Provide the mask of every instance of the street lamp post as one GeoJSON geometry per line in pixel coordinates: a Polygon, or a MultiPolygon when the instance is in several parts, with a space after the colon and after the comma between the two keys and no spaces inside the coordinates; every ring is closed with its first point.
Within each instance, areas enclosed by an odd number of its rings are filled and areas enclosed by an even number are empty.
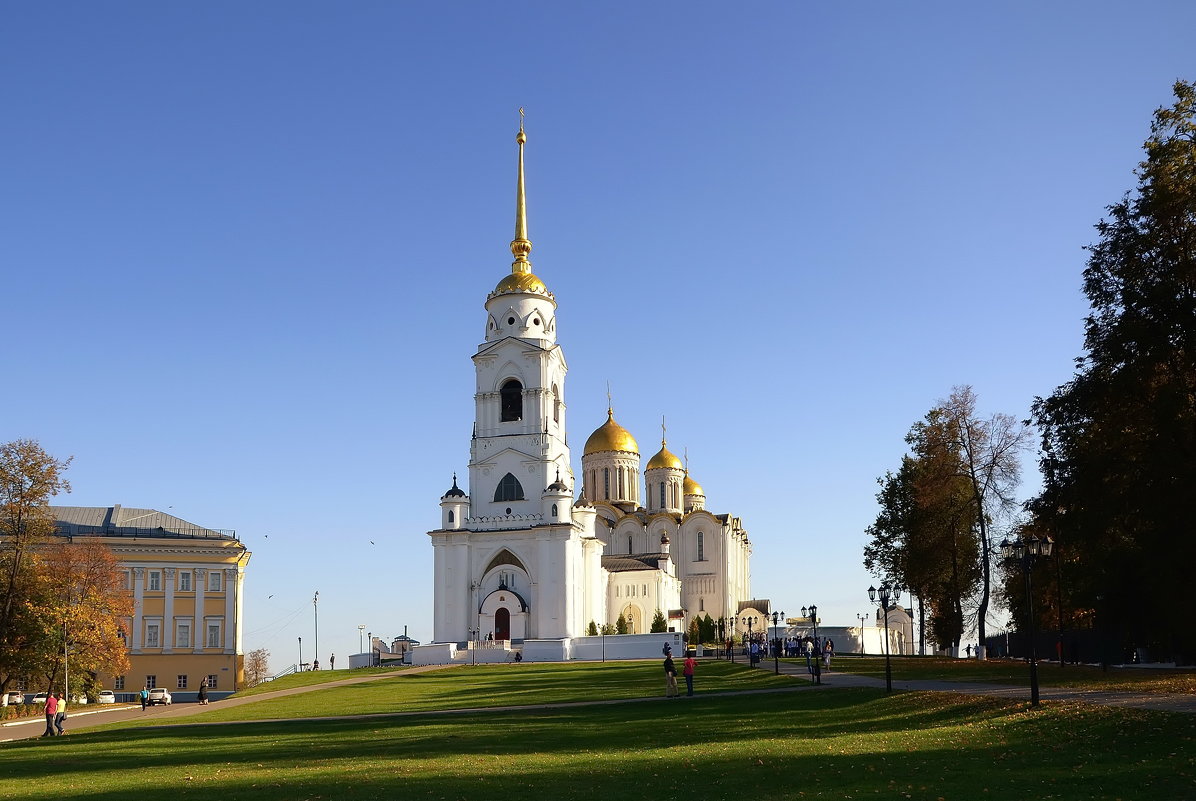
{"type": "Polygon", "coordinates": [[[298,671],[303,671],[302,646],[302,640],[301,635],[298,639],[299,656],[298,671]]]}
{"type": "Polygon", "coordinates": [[[372,632],[367,632],[367,639],[369,639],[371,643],[369,651],[369,666],[372,667],[374,666],[373,652],[373,643],[372,632]]]}
{"type": "Polygon", "coordinates": [[[318,655],[319,651],[318,646],[318,605],[319,591],[316,591],[313,597],[314,634],[314,662],[318,663],[318,655]]]}
{"type": "Polygon", "coordinates": [[[1026,593],[1026,612],[1030,649],[1031,706],[1039,706],[1039,689],[1037,665],[1036,640],[1037,633],[1033,611],[1032,580],[1032,571],[1035,561],[1040,557],[1046,558],[1052,556],[1054,542],[1049,536],[1041,539],[1032,535],[1024,540],[1006,540],[1001,543],[1002,553],[1005,558],[1018,561],[1025,577],[1026,593]]]}
{"type": "Polygon", "coordinates": [[[867,614],[857,614],[857,618],[860,622],[860,649],[861,655],[866,655],[866,646],[864,636],[864,623],[867,619],[867,614]]]}
{"type": "Polygon", "coordinates": [[[748,634],[746,651],[749,657],[749,665],[754,667],[755,661],[751,648],[754,641],[753,636],[752,629],[755,616],[747,616],[746,620],[748,627],[748,634]]]}
{"type": "Polygon", "coordinates": [[[784,618],[784,613],[775,611],[772,613],[773,631],[773,642],[772,644],[774,652],[774,674],[779,675],[779,639],[777,629],[779,621],[784,618]]]}
{"type": "Polygon", "coordinates": [[[480,632],[480,627],[478,628],[473,628],[467,629],[473,646],[470,648],[471,656],[471,664],[476,664],[476,654],[480,632]]]}
{"type": "Polygon", "coordinates": [[[357,626],[359,633],[359,654],[364,652],[362,638],[366,627],[363,623],[357,626]]]}
{"type": "Polygon", "coordinates": [[[890,587],[887,583],[882,585],[879,591],[873,586],[869,586],[868,593],[869,599],[874,603],[878,603],[884,614],[885,639],[884,648],[886,671],[886,684],[887,692],[892,692],[892,685],[889,646],[889,612],[896,607],[900,597],[900,589],[896,587],[890,587]]]}
{"type": "Polygon", "coordinates": [[[802,616],[807,617],[812,621],[813,629],[813,643],[814,647],[813,662],[812,666],[813,670],[813,680],[815,684],[821,684],[821,649],[819,643],[817,628],[817,605],[812,604],[808,607],[802,607],[801,612],[802,616]]]}

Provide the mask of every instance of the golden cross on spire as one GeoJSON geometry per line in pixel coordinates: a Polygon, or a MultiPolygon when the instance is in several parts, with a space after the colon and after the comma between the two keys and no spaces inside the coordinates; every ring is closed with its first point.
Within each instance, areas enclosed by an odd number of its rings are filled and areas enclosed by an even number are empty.
{"type": "Polygon", "coordinates": [[[665,415],[662,415],[662,421],[661,425],[662,431],[662,446],[666,445],[667,439],[666,435],[667,429],[665,419],[665,415]]]}
{"type": "Polygon", "coordinates": [[[607,382],[607,393],[608,403],[608,412],[613,413],[613,405],[609,379],[607,382]]]}

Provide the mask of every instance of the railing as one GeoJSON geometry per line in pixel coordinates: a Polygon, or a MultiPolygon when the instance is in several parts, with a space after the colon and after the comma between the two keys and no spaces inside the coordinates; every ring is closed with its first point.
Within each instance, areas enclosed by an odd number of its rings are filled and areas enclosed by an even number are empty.
{"type": "Polygon", "coordinates": [[[82,536],[130,537],[227,539],[238,540],[234,530],[174,527],[158,527],[148,528],[124,526],[85,525],[79,524],[57,523],[55,527],[55,534],[63,537],[82,536]]]}
{"type": "Polygon", "coordinates": [[[270,680],[274,680],[284,676],[299,672],[299,665],[293,664],[271,677],[270,680]]]}

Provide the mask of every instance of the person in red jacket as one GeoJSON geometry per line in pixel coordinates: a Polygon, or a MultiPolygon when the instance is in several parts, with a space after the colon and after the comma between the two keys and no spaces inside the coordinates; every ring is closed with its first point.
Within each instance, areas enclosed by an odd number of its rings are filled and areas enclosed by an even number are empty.
{"type": "Polygon", "coordinates": [[[46,729],[41,737],[51,736],[55,736],[54,721],[57,711],[57,698],[52,694],[47,694],[45,705],[46,729]]]}
{"type": "Polygon", "coordinates": [[[693,656],[688,656],[683,664],[683,673],[687,687],[687,696],[692,697],[694,693],[693,685],[696,662],[693,656]]]}

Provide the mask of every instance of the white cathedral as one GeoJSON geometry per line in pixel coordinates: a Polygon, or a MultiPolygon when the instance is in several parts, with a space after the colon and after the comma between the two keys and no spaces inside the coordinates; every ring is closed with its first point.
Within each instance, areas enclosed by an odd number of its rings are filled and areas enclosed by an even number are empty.
{"type": "Polygon", "coordinates": [[[693,617],[733,618],[749,598],[751,544],[738,516],[707,512],[704,491],[664,442],[641,472],[641,455],[635,438],[614,420],[612,409],[586,442],[582,458],[582,491],[578,498],[566,435],[565,379],[568,368],[558,339],[555,297],[530,269],[524,182],[524,130],[519,131],[516,225],[511,270],[486,297],[485,339],[473,357],[476,375],[475,418],[469,465],[468,495],[454,483],[441,499],[441,526],[429,533],[434,550],[434,643],[452,649],[487,640],[507,649],[540,642],[542,653],[570,659],[569,642],[623,616],[632,633],[647,633],[659,609],[671,631],[685,631],[693,617]]]}

